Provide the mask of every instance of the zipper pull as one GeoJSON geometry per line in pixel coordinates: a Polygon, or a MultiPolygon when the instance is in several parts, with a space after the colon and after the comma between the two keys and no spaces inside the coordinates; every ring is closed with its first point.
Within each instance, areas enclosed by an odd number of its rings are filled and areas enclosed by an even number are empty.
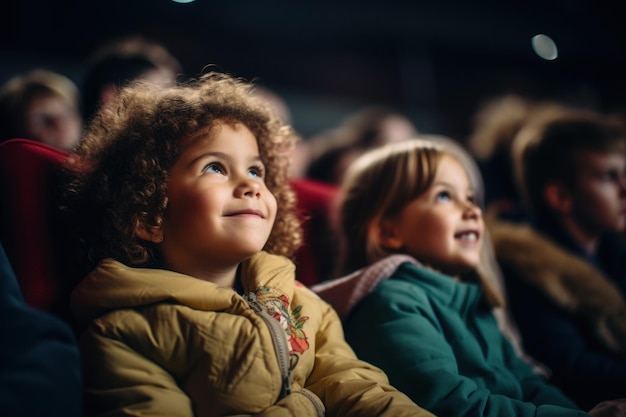
{"type": "Polygon", "coordinates": [[[256,297],[256,294],[252,292],[248,293],[250,294],[244,296],[244,298],[248,304],[252,307],[253,310],[258,313],[261,312],[262,308],[259,304],[256,297]]]}
{"type": "Polygon", "coordinates": [[[291,394],[291,386],[290,379],[289,375],[283,377],[282,388],[282,398],[283,398],[291,394]]]}

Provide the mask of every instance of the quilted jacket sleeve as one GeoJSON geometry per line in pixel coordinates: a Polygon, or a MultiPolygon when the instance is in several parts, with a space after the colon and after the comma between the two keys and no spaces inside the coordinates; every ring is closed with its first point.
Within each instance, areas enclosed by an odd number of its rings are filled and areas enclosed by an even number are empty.
{"type": "Polygon", "coordinates": [[[288,396],[282,399],[274,405],[265,409],[262,413],[251,415],[244,415],[228,416],[231,417],[302,417],[308,416],[315,417],[322,417],[326,416],[324,407],[320,399],[315,396],[315,394],[304,389],[296,389],[288,396]]]}
{"type": "MultiPolygon", "coordinates": [[[[575,405],[560,392],[548,386],[518,359],[513,363],[520,378],[524,372],[526,388],[537,391],[524,399],[517,399],[513,396],[495,393],[458,371],[464,366],[451,345],[463,346],[463,355],[470,355],[479,344],[495,351],[507,342],[498,334],[494,320],[494,335],[478,342],[468,337],[464,339],[455,331],[447,333],[440,321],[446,319],[433,311],[429,299],[414,286],[398,281],[385,281],[383,290],[379,289],[364,299],[346,323],[348,338],[359,355],[386,370],[392,383],[419,404],[439,415],[474,416],[517,416],[550,417],[583,416],[588,415],[577,409],[575,405]],[[531,399],[539,400],[534,404],[531,399]]],[[[473,370],[484,369],[488,376],[489,364],[472,359],[473,370]]],[[[507,353],[514,355],[512,346],[507,353]]]]}
{"type": "Polygon", "coordinates": [[[136,416],[194,417],[190,399],[178,386],[170,374],[154,362],[135,351],[126,344],[100,332],[97,325],[92,324],[80,340],[85,378],[85,403],[87,416],[105,416],[109,417],[136,416]]]}

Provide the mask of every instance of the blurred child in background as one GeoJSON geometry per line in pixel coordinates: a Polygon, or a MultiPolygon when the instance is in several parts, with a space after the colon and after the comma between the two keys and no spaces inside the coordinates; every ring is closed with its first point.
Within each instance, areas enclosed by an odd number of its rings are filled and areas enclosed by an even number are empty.
{"type": "Polygon", "coordinates": [[[0,141],[15,138],[23,138],[35,140],[65,150],[69,150],[79,142],[82,131],[82,122],[79,110],[80,100],[79,92],[75,83],[67,77],[59,73],[45,69],[37,69],[24,74],[15,76],[7,81],[0,91],[0,141]]]}

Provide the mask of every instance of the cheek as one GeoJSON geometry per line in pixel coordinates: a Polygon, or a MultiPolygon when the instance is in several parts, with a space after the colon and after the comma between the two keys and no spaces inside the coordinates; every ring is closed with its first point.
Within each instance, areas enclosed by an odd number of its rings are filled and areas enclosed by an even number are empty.
{"type": "Polygon", "coordinates": [[[425,216],[420,223],[421,223],[421,229],[426,237],[427,235],[429,239],[435,241],[445,241],[449,236],[451,232],[452,228],[451,222],[449,220],[446,216],[439,214],[434,214],[436,215],[425,216]]]}
{"type": "Polygon", "coordinates": [[[215,210],[215,197],[208,198],[208,193],[186,192],[175,192],[170,194],[166,219],[170,224],[185,225],[193,225],[200,221],[206,219],[209,213],[215,210]]]}
{"type": "Polygon", "coordinates": [[[275,218],[278,208],[277,202],[276,198],[272,195],[269,205],[273,214],[274,218],[275,218]]]}
{"type": "Polygon", "coordinates": [[[272,226],[275,222],[278,208],[277,201],[273,194],[271,194],[268,189],[267,193],[268,197],[265,199],[266,203],[267,211],[271,220],[272,226]]]}
{"type": "Polygon", "coordinates": [[[603,187],[596,187],[588,189],[586,193],[583,193],[581,200],[581,204],[585,207],[587,212],[592,212],[600,213],[611,210],[619,205],[619,197],[615,188],[610,186],[603,187]]]}
{"type": "Polygon", "coordinates": [[[39,133],[46,130],[44,125],[40,123],[27,123],[25,127],[25,128],[28,132],[35,133],[39,133]]]}
{"type": "Polygon", "coordinates": [[[446,240],[445,225],[435,216],[431,216],[427,213],[423,213],[415,216],[416,218],[409,220],[405,225],[406,240],[412,243],[411,247],[418,248],[423,252],[429,252],[432,250],[439,251],[446,240]]]}

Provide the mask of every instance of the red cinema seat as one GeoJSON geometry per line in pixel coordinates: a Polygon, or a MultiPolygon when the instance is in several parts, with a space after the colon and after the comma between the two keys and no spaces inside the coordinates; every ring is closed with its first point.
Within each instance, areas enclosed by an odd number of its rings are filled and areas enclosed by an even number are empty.
{"type": "Polygon", "coordinates": [[[69,313],[68,295],[71,278],[68,274],[73,270],[69,256],[65,251],[67,238],[55,215],[58,211],[59,184],[62,163],[67,154],[61,150],[33,140],[16,138],[0,143],[0,237],[19,282],[26,303],[38,309],[51,312],[66,318],[69,313]]]}
{"type": "Polygon", "coordinates": [[[338,190],[336,186],[308,179],[300,178],[291,181],[291,185],[296,194],[298,214],[302,223],[304,243],[296,254],[296,278],[307,287],[333,277],[337,254],[337,244],[335,235],[332,230],[332,223],[331,212],[338,190]]]}

